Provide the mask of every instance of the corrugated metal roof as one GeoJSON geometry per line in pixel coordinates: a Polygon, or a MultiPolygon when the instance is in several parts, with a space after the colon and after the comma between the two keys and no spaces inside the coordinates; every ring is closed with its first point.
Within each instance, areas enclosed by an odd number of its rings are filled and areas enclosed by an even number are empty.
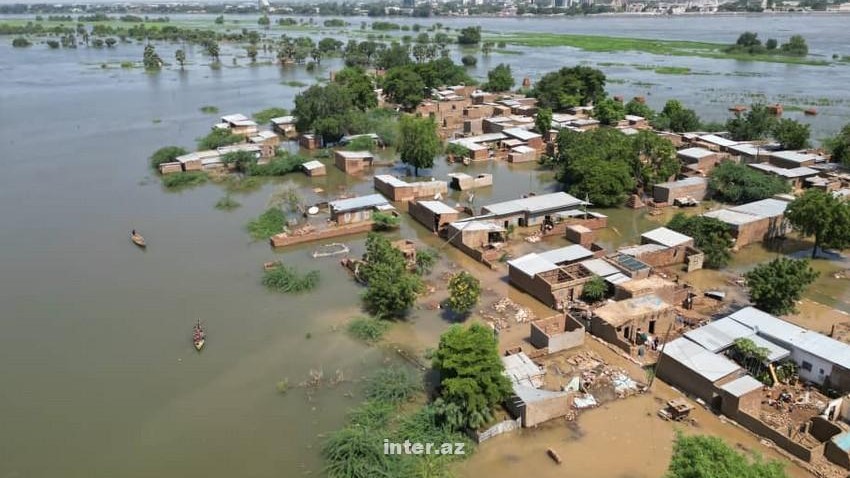
{"type": "Polygon", "coordinates": [[[536,151],[535,149],[524,145],[518,145],[520,146],[513,147],[510,151],[522,154],[535,153],[536,151]]]}
{"type": "Polygon", "coordinates": [[[513,383],[521,383],[525,381],[529,381],[533,383],[533,381],[539,379],[544,373],[524,352],[501,357],[504,367],[504,374],[509,377],[513,383]]]}
{"type": "Polygon", "coordinates": [[[454,214],[459,212],[451,207],[440,201],[430,200],[423,201],[419,201],[416,203],[436,214],[454,214]]]}
{"type": "Polygon", "coordinates": [[[747,337],[758,347],[768,349],[767,360],[772,363],[781,360],[790,356],[791,352],[784,348],[757,335],[747,337]]]}
{"type": "Polygon", "coordinates": [[[346,159],[362,159],[374,157],[372,153],[368,151],[352,151],[338,150],[334,152],[346,159]]]}
{"type": "Polygon", "coordinates": [[[809,176],[813,176],[819,174],[819,171],[808,167],[782,168],[773,165],[768,163],[754,163],[747,166],[765,172],[778,175],[787,178],[793,178],[809,176]]]}
{"type": "Polygon", "coordinates": [[[848,369],[850,369],[850,345],[838,341],[817,332],[805,329],[767,313],[753,307],[747,307],[728,316],[751,328],[759,335],[770,340],[788,344],[797,349],[848,369]]]}
{"type": "Polygon", "coordinates": [[[583,266],[592,273],[604,278],[616,274],[620,273],[620,270],[603,259],[592,259],[581,262],[582,266],[583,266]]]}
{"type": "Polygon", "coordinates": [[[614,274],[604,278],[605,281],[613,285],[621,284],[622,283],[627,282],[632,279],[625,274],[619,273],[614,274]]]}
{"type": "Polygon", "coordinates": [[[305,169],[310,170],[317,169],[325,166],[320,161],[314,160],[303,163],[302,165],[305,169]]]}
{"type": "Polygon", "coordinates": [[[484,220],[474,220],[469,219],[454,222],[449,225],[457,230],[468,231],[481,231],[504,232],[505,228],[493,222],[484,220]]]}
{"type": "Polygon", "coordinates": [[[655,244],[643,244],[641,245],[636,245],[623,247],[617,250],[619,253],[635,257],[640,257],[641,255],[658,252],[669,248],[663,245],[655,244]]]}
{"type": "Polygon", "coordinates": [[[692,147],[690,148],[682,149],[677,152],[678,155],[686,158],[699,159],[705,157],[710,156],[716,153],[705,148],[697,147],[692,147]]]}
{"type": "Polygon", "coordinates": [[[707,183],[707,179],[703,177],[695,176],[679,180],[655,184],[655,187],[670,188],[682,187],[689,186],[693,186],[707,183]]]}
{"type": "Polygon", "coordinates": [[[290,115],[291,116],[285,116],[273,118],[270,121],[271,123],[276,124],[292,124],[296,122],[296,118],[295,117],[290,115]]]}
{"type": "Polygon", "coordinates": [[[525,141],[541,137],[541,135],[521,128],[509,128],[501,131],[506,135],[525,141]]]}
{"type": "Polygon", "coordinates": [[[789,202],[781,200],[769,198],[730,208],[731,211],[765,217],[776,217],[784,214],[789,202]]]}
{"type": "Polygon", "coordinates": [[[545,390],[532,387],[525,383],[515,383],[513,389],[514,394],[524,403],[526,404],[549,400],[555,398],[562,398],[565,400],[569,396],[569,392],[561,392],[545,390]]]}
{"type": "Polygon", "coordinates": [[[815,154],[808,153],[804,153],[797,151],[789,151],[780,151],[772,152],[771,155],[772,157],[783,160],[798,163],[802,163],[810,161],[815,161],[822,160],[822,158],[815,154]]]}
{"type": "Polygon", "coordinates": [[[488,205],[483,208],[493,214],[498,215],[508,215],[526,212],[532,213],[542,211],[561,208],[567,208],[576,207],[584,204],[584,201],[564,192],[556,192],[547,194],[532,196],[525,198],[502,202],[488,205]]]}
{"type": "Polygon", "coordinates": [[[754,336],[755,332],[750,328],[728,317],[710,323],[704,326],[686,332],[684,336],[708,350],[715,353],[723,350],[731,346],[736,339],[754,336]]]}
{"type": "Polygon", "coordinates": [[[722,378],[741,370],[738,365],[722,356],[709,351],[685,337],[681,337],[663,345],[662,355],[679,363],[690,370],[713,383],[722,378]]]}
{"type": "Polygon", "coordinates": [[[710,211],[703,214],[703,216],[714,218],[731,225],[738,226],[756,221],[761,219],[761,217],[753,215],[734,211],[730,209],[717,209],[719,210],[710,211]]]}
{"type": "Polygon", "coordinates": [[[750,392],[763,388],[764,384],[749,375],[745,375],[719,387],[725,391],[736,397],[740,397],[750,392]]]}
{"type": "Polygon", "coordinates": [[[664,227],[660,227],[646,232],[641,235],[641,237],[650,241],[656,243],[669,247],[674,247],[694,240],[690,237],[668,228],[664,227]]]}
{"type": "Polygon", "coordinates": [[[248,120],[250,119],[242,114],[236,113],[238,114],[233,114],[221,116],[221,121],[228,123],[234,123],[248,120]]]}
{"type": "Polygon", "coordinates": [[[330,202],[329,205],[332,210],[338,212],[343,212],[381,206],[389,204],[389,202],[385,197],[380,194],[372,194],[370,195],[362,196],[334,201],[330,202]]]}
{"type": "Polygon", "coordinates": [[[539,254],[539,256],[556,264],[568,262],[573,262],[588,258],[593,257],[593,252],[580,245],[570,245],[564,247],[547,251],[539,254]]]}
{"type": "Polygon", "coordinates": [[[711,143],[723,147],[727,147],[739,144],[735,141],[733,141],[714,134],[708,134],[706,135],[699,136],[699,139],[705,142],[711,143]]]}
{"type": "Polygon", "coordinates": [[[517,269],[528,277],[533,277],[540,273],[556,269],[558,266],[552,262],[541,257],[535,253],[531,253],[512,260],[508,261],[509,268],[517,269]]]}
{"type": "Polygon", "coordinates": [[[393,187],[405,187],[409,184],[400,179],[390,175],[375,175],[374,177],[376,181],[382,182],[389,185],[393,187]]]}

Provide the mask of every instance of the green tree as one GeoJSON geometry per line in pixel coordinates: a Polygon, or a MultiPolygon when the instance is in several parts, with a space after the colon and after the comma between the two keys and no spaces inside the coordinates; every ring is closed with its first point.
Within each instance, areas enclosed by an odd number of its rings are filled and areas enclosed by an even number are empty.
{"type": "Polygon", "coordinates": [[[846,124],[836,136],[826,141],[826,144],[832,154],[832,160],[846,165],[850,165],[850,124],[846,124]]]}
{"type": "Polygon", "coordinates": [[[399,143],[397,147],[402,162],[414,167],[414,175],[418,176],[419,168],[429,168],[433,167],[435,156],[441,152],[441,143],[437,131],[436,123],[430,118],[418,118],[406,115],[401,118],[399,124],[399,143]]]}
{"type": "Polygon", "coordinates": [[[665,478],[787,478],[782,465],[779,461],[763,461],[757,457],[751,461],[744,455],[737,452],[718,437],[702,435],[688,435],[678,434],[674,446],[673,455],[665,478]]]}
{"type": "Polygon", "coordinates": [[[155,48],[152,44],[148,44],[144,46],[143,59],[143,64],[145,69],[151,71],[157,70],[161,69],[162,65],[162,60],[156,52],[155,48]]]}
{"type": "Polygon", "coordinates": [[[808,47],[806,42],[804,38],[800,35],[793,35],[787,43],[781,45],[780,49],[784,54],[798,56],[806,56],[808,53],[808,47]]]}
{"type": "Polygon", "coordinates": [[[652,121],[656,113],[647,105],[634,99],[633,99],[628,102],[625,105],[626,114],[631,115],[639,116],[644,118],[650,121],[652,121]]]}
{"type": "Polygon", "coordinates": [[[498,353],[497,342],[491,328],[478,324],[473,324],[468,327],[453,325],[441,336],[439,344],[434,354],[432,365],[439,375],[440,385],[440,402],[438,410],[451,427],[457,429],[468,428],[477,429],[492,419],[492,409],[508,397],[512,389],[508,378],[503,374],[504,368],[498,353]]]}
{"type": "Polygon", "coordinates": [[[667,227],[671,229],[694,238],[694,245],[705,254],[704,265],[709,268],[719,269],[726,265],[731,258],[730,250],[733,245],[733,239],[726,224],[714,218],[703,216],[687,216],[682,213],[678,213],[668,222],[667,227]]]}
{"type": "Polygon", "coordinates": [[[414,71],[412,67],[400,67],[392,69],[388,72],[384,80],[384,92],[389,100],[407,110],[412,110],[421,102],[425,95],[426,86],[422,78],[414,71]]]}
{"type": "Polygon", "coordinates": [[[725,203],[741,204],[769,198],[777,194],[790,192],[790,186],[783,180],[778,177],[762,173],[751,168],[746,165],[726,161],[717,165],[711,172],[709,176],[709,190],[714,199],[725,203]]]}
{"type": "Polygon", "coordinates": [[[729,132],[734,140],[739,141],[748,141],[765,139],[773,130],[776,123],[776,117],[764,104],[752,104],[748,111],[744,114],[738,113],[732,118],[727,121],[726,128],[729,132]]]}
{"type": "Polygon", "coordinates": [[[27,39],[23,37],[17,37],[12,40],[12,46],[18,48],[28,47],[31,46],[31,42],[27,39]]]}
{"type": "Polygon", "coordinates": [[[211,150],[223,146],[234,144],[243,141],[244,137],[240,135],[233,134],[227,129],[214,129],[204,137],[198,139],[198,150],[211,150]]]}
{"type": "Polygon", "coordinates": [[[605,281],[599,275],[594,275],[589,281],[584,284],[581,297],[585,301],[589,303],[594,303],[603,299],[607,291],[607,287],[605,281]]]}
{"type": "Polygon", "coordinates": [[[539,106],[553,109],[555,111],[560,111],[573,106],[596,104],[605,97],[605,89],[606,77],[602,71],[586,66],[564,67],[557,71],[546,74],[538,81],[532,95],[538,98],[539,106]]]}
{"type": "Polygon", "coordinates": [[[186,56],[184,50],[178,48],[175,52],[175,59],[178,63],[180,66],[181,70],[183,70],[186,60],[186,56]]]}
{"type": "Polygon", "coordinates": [[[380,318],[401,316],[414,304],[418,293],[422,290],[423,285],[419,277],[389,264],[378,263],[371,266],[371,274],[366,291],[363,296],[366,307],[371,313],[380,318]]]}
{"type": "Polygon", "coordinates": [[[773,314],[780,315],[793,312],[795,302],[799,300],[807,287],[818,277],[819,273],[810,267],[809,260],[797,260],[781,257],[755,267],[744,275],[752,302],[760,309],[773,314]]]}
{"type": "Polygon", "coordinates": [[[634,178],[640,187],[649,188],[658,183],[667,181],[679,173],[681,164],[676,155],[675,146],[667,139],[646,130],[642,130],[629,138],[634,152],[631,158],[634,178]]]}
{"type": "Polygon", "coordinates": [[[254,44],[249,44],[246,48],[246,53],[250,60],[252,64],[256,63],[258,54],[258,47],[254,44]]]}
{"type": "Polygon", "coordinates": [[[850,246],[850,205],[830,193],[817,189],[809,189],[801,196],[797,198],[789,204],[785,212],[784,216],[796,230],[805,236],[814,236],[815,240],[811,258],[816,258],[819,247],[836,248],[842,249],[850,246]]]}
{"type": "Polygon", "coordinates": [[[696,131],[700,126],[700,119],[694,111],[686,108],[677,100],[668,100],[662,110],[654,119],[652,123],[657,129],[680,132],[696,131]]]}
{"type": "Polygon", "coordinates": [[[474,67],[477,63],[477,58],[473,55],[464,55],[461,59],[462,64],[465,66],[470,67],[474,67]]]}
{"type": "Polygon", "coordinates": [[[219,16],[215,18],[214,23],[219,25],[224,24],[225,20],[223,15],[219,15],[219,16]]]}
{"type": "Polygon", "coordinates": [[[776,39],[771,38],[766,41],[765,46],[768,51],[771,51],[776,50],[777,46],[778,48],[778,43],[776,39]]]}
{"type": "Polygon", "coordinates": [[[546,134],[551,128],[552,118],[552,110],[547,108],[540,108],[535,117],[535,127],[538,133],[542,134],[546,134]]]}
{"type": "Polygon", "coordinates": [[[481,27],[475,26],[469,26],[461,29],[458,35],[457,42],[461,45],[473,45],[478,44],[481,40],[481,27]]]}
{"type": "Polygon", "coordinates": [[[189,153],[184,148],[176,146],[167,146],[159,149],[150,157],[150,164],[153,169],[157,169],[161,164],[174,161],[177,157],[189,153]]]}
{"type": "Polygon", "coordinates": [[[780,144],[783,149],[800,149],[805,148],[808,144],[810,133],[810,125],[804,124],[792,119],[786,119],[784,118],[777,121],[773,127],[772,135],[780,144]]]}
{"type": "Polygon", "coordinates": [[[595,205],[601,207],[612,207],[622,204],[635,187],[634,170],[630,159],[635,153],[629,138],[617,130],[608,128],[602,128],[582,133],[562,129],[557,137],[558,151],[555,161],[557,179],[564,184],[569,193],[582,198],[586,197],[595,205]]]}
{"type": "Polygon", "coordinates": [[[365,111],[373,108],[377,106],[377,98],[372,81],[362,68],[356,67],[346,67],[339,71],[335,76],[334,81],[344,87],[348,92],[354,107],[365,111]]]}
{"type": "Polygon", "coordinates": [[[270,24],[270,20],[268,16],[267,15],[263,15],[257,20],[258,25],[268,28],[270,24]]]}
{"type": "Polygon", "coordinates": [[[295,107],[292,114],[296,117],[296,127],[298,131],[305,132],[312,131],[321,136],[326,143],[338,141],[345,133],[349,126],[347,118],[353,103],[349,91],[343,86],[335,82],[325,85],[314,85],[297,95],[294,100],[295,107]]]}
{"type": "Polygon", "coordinates": [[[594,106],[594,117],[604,125],[615,125],[625,117],[625,106],[620,102],[610,98],[607,98],[602,100],[594,106]]]}
{"type": "Polygon", "coordinates": [[[488,81],[484,88],[491,91],[500,92],[508,91],[514,86],[515,82],[510,65],[506,64],[499,64],[488,72],[488,81]]]}
{"type": "Polygon", "coordinates": [[[450,278],[448,285],[449,295],[448,302],[449,308],[453,311],[460,314],[465,314],[472,310],[478,302],[480,295],[480,282],[477,278],[465,271],[461,271],[450,278]]]}
{"type": "Polygon", "coordinates": [[[207,56],[209,56],[211,60],[214,64],[219,63],[220,59],[220,49],[218,43],[214,40],[208,40],[201,43],[207,56]]]}

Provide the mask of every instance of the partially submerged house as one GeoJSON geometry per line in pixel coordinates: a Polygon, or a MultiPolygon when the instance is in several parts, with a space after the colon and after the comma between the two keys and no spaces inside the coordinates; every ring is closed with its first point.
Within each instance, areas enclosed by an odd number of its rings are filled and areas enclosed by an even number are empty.
{"type": "Polygon", "coordinates": [[[548,318],[536,320],[531,323],[530,343],[538,349],[545,349],[550,354],[581,346],[584,342],[585,329],[584,326],[568,314],[563,313],[552,316],[548,318]]]}
{"type": "Polygon", "coordinates": [[[339,224],[349,224],[367,221],[371,221],[372,213],[377,210],[391,210],[393,209],[388,200],[380,194],[369,195],[333,201],[329,203],[331,219],[339,224]]]}
{"type": "Polygon", "coordinates": [[[709,351],[684,336],[662,345],[661,354],[656,366],[656,373],[659,378],[672,385],[713,405],[717,405],[719,398],[718,387],[745,375],[745,371],[734,362],[721,355],[709,351]]]}
{"type": "Polygon", "coordinates": [[[493,182],[493,175],[488,173],[480,173],[474,176],[461,172],[456,173],[449,173],[448,176],[450,179],[450,187],[454,189],[462,191],[466,190],[492,186],[493,182]]]}
{"type": "Polygon", "coordinates": [[[324,240],[339,236],[366,232],[371,230],[374,223],[372,214],[377,211],[394,212],[394,209],[387,199],[378,193],[370,195],[336,200],[328,203],[329,216],[320,221],[318,217],[309,217],[306,223],[292,229],[282,232],[271,237],[270,241],[273,247],[283,247],[318,240],[324,240]]]}
{"type": "Polygon", "coordinates": [[[322,147],[324,143],[323,142],[322,136],[310,133],[304,133],[299,136],[299,146],[305,149],[309,150],[313,150],[318,149],[322,147]]]}
{"type": "Polygon", "coordinates": [[[428,181],[406,182],[400,179],[390,175],[374,175],[374,188],[394,201],[406,201],[417,198],[424,197],[440,197],[448,192],[448,185],[446,181],[440,181],[434,180],[428,181]]]}
{"type": "Polygon", "coordinates": [[[374,155],[368,151],[354,151],[338,150],[334,152],[335,164],[337,168],[348,174],[354,174],[359,173],[371,167],[374,160],[374,155]]]}
{"type": "Polygon", "coordinates": [[[576,210],[586,205],[586,202],[564,192],[552,193],[525,197],[525,198],[496,203],[482,207],[480,216],[485,216],[489,219],[501,222],[506,228],[512,224],[521,227],[542,225],[546,222],[554,223],[555,216],[561,213],[576,210]]]}
{"type": "Polygon", "coordinates": [[[656,204],[666,204],[671,205],[675,203],[677,199],[686,199],[691,198],[697,201],[702,201],[706,197],[708,189],[708,180],[703,177],[695,176],[684,179],[656,184],[653,187],[653,199],[656,204]]]}
{"type": "Polygon", "coordinates": [[[257,123],[242,114],[232,114],[223,116],[220,118],[220,122],[213,126],[214,129],[227,129],[233,134],[242,135],[248,137],[254,135],[259,131],[257,123]]]}
{"type": "Polygon", "coordinates": [[[794,190],[803,188],[807,184],[807,179],[818,177],[819,171],[806,166],[787,168],[779,167],[769,163],[752,163],[748,166],[767,175],[772,175],[781,178],[791,186],[794,190]]]}
{"type": "Polygon", "coordinates": [[[667,330],[673,322],[676,316],[674,307],[655,294],[649,294],[615,302],[611,302],[594,310],[590,321],[589,332],[631,354],[634,347],[643,345],[649,336],[653,336],[667,330]]]}
{"type": "Polygon", "coordinates": [[[327,174],[326,168],[324,164],[317,160],[312,160],[302,164],[302,168],[307,176],[315,177],[318,176],[323,176],[327,174]]]}
{"type": "Polygon", "coordinates": [[[512,163],[520,163],[537,161],[539,154],[538,150],[529,146],[523,145],[518,145],[510,149],[508,153],[508,161],[512,163]]]}
{"type": "Polygon", "coordinates": [[[501,249],[506,241],[506,229],[500,225],[491,221],[472,218],[449,223],[445,231],[450,243],[471,257],[492,267],[502,254],[501,249]]]}
{"type": "Polygon", "coordinates": [[[442,232],[449,224],[458,220],[461,212],[440,201],[434,200],[416,200],[408,202],[408,213],[415,219],[433,232],[442,232]]]}
{"type": "Polygon", "coordinates": [[[297,131],[295,126],[296,118],[290,115],[291,116],[285,116],[273,118],[270,121],[271,126],[273,131],[289,139],[293,138],[297,136],[297,131]]]}
{"type": "Polygon", "coordinates": [[[572,245],[540,253],[531,253],[515,259],[508,261],[508,276],[510,284],[536,298],[551,308],[562,310],[572,301],[578,299],[582,292],[584,284],[593,278],[593,273],[578,262],[594,258],[594,252],[579,245],[572,245]]]}
{"type": "Polygon", "coordinates": [[[813,166],[817,163],[825,162],[825,158],[817,154],[799,151],[788,151],[784,150],[771,152],[768,161],[777,167],[789,169],[803,167],[809,167],[813,166]]]}
{"type": "Polygon", "coordinates": [[[728,225],[735,240],[735,247],[739,248],[750,244],[783,236],[791,231],[791,227],[784,217],[784,212],[791,200],[770,198],[733,207],[724,208],[704,213],[703,216],[715,218],[728,225]]]}
{"type": "Polygon", "coordinates": [[[677,156],[687,169],[707,174],[726,157],[724,154],[699,147],[691,147],[677,151],[677,156]]]}
{"type": "Polygon", "coordinates": [[[641,245],[622,247],[617,252],[632,256],[653,267],[662,267],[685,264],[688,272],[702,268],[704,260],[704,253],[695,247],[693,238],[664,227],[660,227],[641,234],[641,245]]]}
{"type": "Polygon", "coordinates": [[[506,405],[513,416],[521,418],[522,427],[532,427],[549,420],[563,416],[570,412],[569,393],[544,390],[540,388],[543,382],[544,371],[538,366],[523,352],[501,357],[505,369],[504,373],[509,379],[513,388],[513,396],[507,400],[506,405]]]}

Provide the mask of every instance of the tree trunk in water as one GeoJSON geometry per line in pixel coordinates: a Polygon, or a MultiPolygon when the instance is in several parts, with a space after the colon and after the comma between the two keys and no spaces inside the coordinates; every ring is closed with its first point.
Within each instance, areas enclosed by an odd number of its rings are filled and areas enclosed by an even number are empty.
{"type": "Polygon", "coordinates": [[[815,242],[812,253],[812,259],[816,259],[817,255],[817,251],[819,246],[820,240],[820,239],[817,235],[815,241],[815,242]]]}
{"type": "Polygon", "coordinates": [[[415,177],[418,177],[418,172],[419,168],[418,166],[414,166],[414,171],[415,171],[414,173],[415,177]]]}

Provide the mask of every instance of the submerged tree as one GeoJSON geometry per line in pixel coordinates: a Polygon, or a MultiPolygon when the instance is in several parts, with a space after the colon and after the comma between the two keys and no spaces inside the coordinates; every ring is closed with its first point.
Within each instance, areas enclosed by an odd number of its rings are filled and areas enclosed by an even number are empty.
{"type": "Polygon", "coordinates": [[[782,257],[765,264],[761,264],[745,274],[751,300],[757,307],[770,313],[779,315],[793,312],[795,302],[799,300],[807,287],[818,277],[819,273],[811,268],[808,260],[796,260],[782,257]]]}
{"type": "Polygon", "coordinates": [[[184,50],[178,48],[175,52],[175,59],[178,63],[180,66],[181,70],[183,70],[186,60],[186,56],[184,50]]]}
{"type": "Polygon", "coordinates": [[[785,212],[784,216],[796,230],[805,236],[814,236],[815,240],[811,258],[817,257],[818,249],[824,247],[841,249],[850,246],[850,205],[830,193],[817,189],[809,189],[801,196],[797,198],[789,204],[785,212]]]}
{"type": "Polygon", "coordinates": [[[449,295],[448,302],[449,308],[453,311],[460,314],[465,314],[472,310],[478,302],[480,294],[480,282],[477,278],[465,271],[461,271],[450,278],[448,285],[449,295]]]}
{"type": "Polygon", "coordinates": [[[143,58],[143,64],[145,69],[151,71],[157,70],[161,69],[162,65],[162,60],[156,52],[155,48],[152,44],[148,44],[144,47],[143,58]]]}
{"type": "Polygon", "coordinates": [[[435,156],[441,152],[441,143],[437,131],[436,123],[430,118],[418,118],[411,116],[403,116],[400,121],[399,128],[400,133],[398,151],[402,162],[414,167],[414,175],[418,176],[419,168],[429,168],[433,167],[435,156]]]}

